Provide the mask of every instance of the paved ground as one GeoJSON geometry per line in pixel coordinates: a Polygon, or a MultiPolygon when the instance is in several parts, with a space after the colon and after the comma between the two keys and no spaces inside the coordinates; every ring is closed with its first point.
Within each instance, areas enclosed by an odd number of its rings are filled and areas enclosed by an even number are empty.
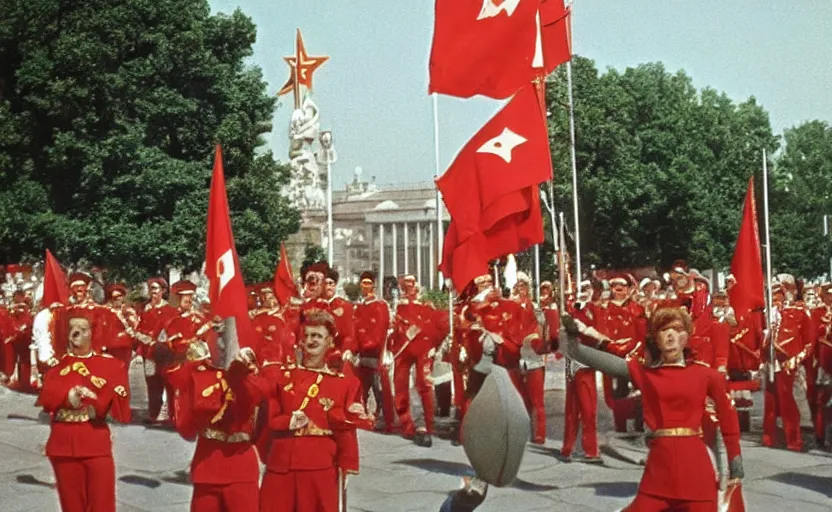
{"type": "MultiPolygon", "coordinates": [[[[635,492],[642,467],[624,460],[639,452],[626,449],[627,442],[608,439],[605,448],[605,466],[561,462],[554,455],[560,444],[562,426],[563,392],[557,389],[558,373],[554,370],[546,401],[550,412],[549,439],[545,447],[529,446],[517,481],[510,488],[491,488],[486,502],[478,511],[611,511],[622,507],[635,492]]],[[[461,476],[470,472],[463,450],[442,439],[436,440],[431,448],[422,448],[396,437],[362,432],[360,438],[362,453],[362,472],[349,482],[349,509],[355,511],[389,512],[402,511],[437,511],[448,492],[458,487],[461,476]]],[[[188,464],[194,447],[171,432],[146,428],[140,424],[141,415],[137,414],[136,424],[113,427],[118,483],[119,512],[160,511],[187,511],[191,490],[184,469],[188,464]]],[[[49,426],[39,420],[33,397],[0,389],[0,504],[1,512],[58,510],[51,469],[42,452],[49,426]]],[[[778,512],[796,507],[802,512],[832,511],[832,454],[815,450],[801,454],[763,448],[755,441],[760,434],[749,434],[743,442],[744,457],[746,466],[745,497],[750,512],[778,512]]],[[[603,405],[598,431],[609,431],[611,420],[603,405]]],[[[136,407],[143,407],[141,392],[134,397],[136,407]]],[[[759,414],[757,410],[752,426],[759,429],[759,414]]],[[[141,382],[139,373],[135,372],[135,382],[141,382]]]]}

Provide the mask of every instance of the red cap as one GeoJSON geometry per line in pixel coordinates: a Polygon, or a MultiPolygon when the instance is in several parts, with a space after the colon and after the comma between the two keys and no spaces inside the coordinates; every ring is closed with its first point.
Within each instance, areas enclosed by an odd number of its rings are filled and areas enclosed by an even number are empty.
{"type": "Polygon", "coordinates": [[[182,280],[177,282],[172,286],[171,290],[174,294],[181,295],[192,295],[196,293],[197,285],[187,280],[182,280]]]}
{"type": "Polygon", "coordinates": [[[161,277],[153,277],[147,280],[148,287],[149,286],[151,286],[155,284],[160,286],[161,288],[166,289],[168,288],[168,285],[165,279],[161,277]]]}
{"type": "Polygon", "coordinates": [[[272,282],[265,282],[257,284],[253,287],[258,294],[264,294],[267,292],[274,293],[274,286],[272,282]]]}
{"type": "Polygon", "coordinates": [[[70,288],[77,286],[89,286],[93,278],[89,274],[82,272],[75,272],[69,276],[69,282],[70,288]]]}
{"type": "Polygon", "coordinates": [[[360,274],[360,281],[368,281],[374,283],[375,283],[376,279],[376,276],[374,272],[369,271],[365,271],[360,274]]]}
{"type": "Polygon", "coordinates": [[[110,284],[105,287],[106,296],[109,298],[113,298],[115,294],[119,294],[121,296],[127,296],[127,289],[125,285],[121,284],[110,284]]]}
{"type": "Polygon", "coordinates": [[[330,279],[336,283],[339,281],[339,274],[335,269],[329,268],[327,272],[326,273],[326,279],[330,279]]]}
{"type": "Polygon", "coordinates": [[[329,270],[329,265],[324,261],[312,264],[303,269],[303,273],[302,277],[304,281],[309,273],[318,273],[322,275],[322,276],[326,276],[329,270]]]}

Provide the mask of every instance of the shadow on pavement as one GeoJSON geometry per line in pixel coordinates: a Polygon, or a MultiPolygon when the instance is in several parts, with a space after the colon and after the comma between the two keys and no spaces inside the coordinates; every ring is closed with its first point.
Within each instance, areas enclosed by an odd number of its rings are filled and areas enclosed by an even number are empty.
{"type": "MultiPolygon", "coordinates": [[[[406,465],[428,471],[430,472],[460,477],[469,476],[475,476],[472,468],[466,464],[435,459],[401,459],[393,463],[406,465]]],[[[523,480],[518,478],[509,486],[517,489],[530,492],[545,492],[559,489],[559,486],[537,484],[523,480]]]]}
{"type": "Polygon", "coordinates": [[[158,480],[137,475],[126,475],[118,478],[118,480],[125,483],[133,485],[137,485],[151,489],[157,488],[162,485],[158,480]]]}
{"type": "Polygon", "coordinates": [[[39,480],[32,475],[28,474],[23,474],[21,475],[17,475],[16,478],[17,483],[29,485],[34,485],[54,489],[55,485],[51,483],[42,481],[39,480]]]}
{"type": "Polygon", "coordinates": [[[770,477],[766,480],[774,481],[802,488],[826,495],[828,497],[832,498],[832,477],[826,477],[793,472],[784,472],[770,477]]]}
{"type": "Polygon", "coordinates": [[[580,485],[577,487],[594,489],[597,496],[616,498],[628,498],[636,495],[638,487],[638,483],[628,482],[604,482],[600,483],[589,483],[580,485]]]}
{"type": "Polygon", "coordinates": [[[183,470],[179,470],[174,473],[173,476],[165,476],[160,479],[165,482],[189,486],[193,485],[187,472],[183,470]]]}

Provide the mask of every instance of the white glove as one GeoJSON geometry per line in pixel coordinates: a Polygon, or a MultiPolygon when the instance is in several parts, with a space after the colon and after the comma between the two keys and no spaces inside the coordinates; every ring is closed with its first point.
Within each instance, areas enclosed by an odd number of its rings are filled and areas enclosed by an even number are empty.
{"type": "Polygon", "coordinates": [[[427,358],[430,359],[435,358],[437,352],[435,348],[431,348],[427,354],[427,358]]]}
{"type": "Polygon", "coordinates": [[[394,362],[394,355],[389,351],[384,350],[382,357],[382,366],[385,368],[389,368],[393,366],[394,362]]]}
{"type": "Polygon", "coordinates": [[[459,357],[459,361],[460,363],[464,363],[467,361],[468,357],[467,351],[465,347],[460,347],[459,357]]]}
{"type": "Polygon", "coordinates": [[[86,387],[81,385],[71,388],[68,394],[68,400],[70,404],[73,409],[77,409],[81,407],[81,402],[83,398],[88,398],[94,400],[97,398],[97,395],[92,391],[86,387]]]}
{"type": "Polygon", "coordinates": [[[292,416],[290,420],[289,427],[290,430],[296,430],[300,429],[304,427],[309,424],[309,419],[303,411],[297,410],[292,412],[292,416]]]}
{"type": "Polygon", "coordinates": [[[239,350],[236,359],[247,366],[251,366],[256,364],[256,356],[253,350],[249,347],[244,347],[239,350]]]}
{"type": "Polygon", "coordinates": [[[350,361],[354,358],[354,354],[349,350],[347,350],[343,353],[342,358],[342,360],[346,362],[346,361],[350,361]]]}

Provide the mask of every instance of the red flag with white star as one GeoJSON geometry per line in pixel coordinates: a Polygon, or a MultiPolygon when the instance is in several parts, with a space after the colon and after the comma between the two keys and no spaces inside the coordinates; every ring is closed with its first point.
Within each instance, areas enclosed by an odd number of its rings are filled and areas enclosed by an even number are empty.
{"type": "Polygon", "coordinates": [[[571,8],[566,7],[562,0],[541,0],[540,9],[540,18],[542,41],[542,46],[545,74],[551,73],[557,66],[572,59],[571,22],[571,8]]]}
{"type": "Polygon", "coordinates": [[[206,275],[210,281],[209,294],[212,314],[221,318],[236,318],[237,339],[240,347],[256,345],[256,337],[250,322],[247,306],[247,294],[235,245],[230,218],[223,167],[221,146],[217,144],[208,207],[206,247],[206,275]]]}
{"type": "Polygon", "coordinates": [[[457,235],[461,241],[476,233],[485,232],[506,216],[528,210],[528,203],[512,193],[549,180],[552,176],[551,158],[544,112],[536,86],[529,84],[514,96],[505,107],[483,126],[463,148],[449,168],[436,182],[457,230],[457,235]]]}
{"type": "Polygon", "coordinates": [[[435,25],[429,65],[430,83],[428,92],[466,98],[479,95],[500,99],[509,97],[540,74],[532,68],[539,36],[537,17],[540,0],[435,0],[435,25]]]}

